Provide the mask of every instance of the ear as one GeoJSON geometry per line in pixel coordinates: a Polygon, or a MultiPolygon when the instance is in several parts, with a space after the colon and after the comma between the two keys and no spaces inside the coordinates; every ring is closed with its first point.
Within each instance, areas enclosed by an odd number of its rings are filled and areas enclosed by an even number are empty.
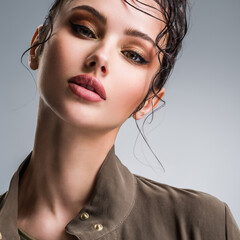
{"type": "Polygon", "coordinates": [[[42,27],[42,25],[40,25],[36,30],[32,38],[31,42],[31,46],[32,48],[30,50],[28,62],[31,69],[34,70],[38,69],[38,61],[39,63],[38,54],[38,50],[39,46],[36,46],[35,45],[39,43],[39,34],[42,27]],[[35,47],[33,47],[34,45],[35,47]]]}
{"type": "Polygon", "coordinates": [[[160,100],[163,96],[165,93],[165,88],[162,88],[157,95],[158,97],[154,96],[154,95],[155,94],[151,95],[155,97],[148,99],[145,103],[143,107],[137,112],[133,114],[133,118],[136,120],[138,120],[145,116],[146,114],[156,107],[160,100]]]}

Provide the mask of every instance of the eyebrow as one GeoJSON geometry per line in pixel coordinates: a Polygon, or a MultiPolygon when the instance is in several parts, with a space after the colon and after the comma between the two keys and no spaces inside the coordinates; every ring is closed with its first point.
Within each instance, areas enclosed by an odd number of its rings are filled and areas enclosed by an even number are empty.
{"type": "MultiPolygon", "coordinates": [[[[90,6],[86,5],[82,5],[80,6],[75,7],[71,10],[78,10],[78,9],[87,11],[92,14],[101,22],[102,22],[105,26],[107,22],[107,18],[94,8],[90,6]]],[[[134,29],[133,29],[130,28],[125,31],[125,35],[136,37],[139,37],[150,42],[151,43],[155,46],[155,43],[151,37],[150,37],[146,34],[134,29]]]]}
{"type": "Polygon", "coordinates": [[[134,29],[127,29],[125,32],[126,35],[135,37],[139,37],[150,42],[155,46],[155,43],[151,37],[146,34],[134,29]]]}
{"type": "Polygon", "coordinates": [[[87,11],[92,14],[101,22],[102,22],[105,26],[107,22],[107,18],[95,9],[93,7],[85,5],[83,5],[75,7],[72,9],[73,11],[78,9],[87,11]]]}

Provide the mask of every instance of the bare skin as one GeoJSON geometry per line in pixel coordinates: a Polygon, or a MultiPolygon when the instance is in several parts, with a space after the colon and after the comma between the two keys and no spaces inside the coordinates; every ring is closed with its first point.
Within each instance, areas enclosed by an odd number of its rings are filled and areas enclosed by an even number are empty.
{"type": "MultiPolygon", "coordinates": [[[[44,240],[52,240],[75,239],[65,232],[65,226],[77,215],[88,199],[91,194],[96,176],[107,154],[114,143],[118,132],[121,126],[142,101],[147,93],[150,82],[159,67],[158,59],[152,44],[145,40],[134,37],[126,37],[123,32],[128,28],[137,29],[143,31],[147,29],[147,34],[154,40],[159,32],[159,22],[125,5],[121,0],[75,0],[65,5],[54,23],[54,33],[50,40],[45,44],[43,54],[37,57],[37,48],[30,50],[29,66],[34,70],[38,69],[38,88],[40,93],[38,119],[32,156],[30,163],[21,180],[19,188],[18,211],[18,226],[35,239],[44,240]],[[77,37],[70,30],[68,16],[72,19],[71,9],[80,5],[90,5],[106,16],[108,22],[107,26],[96,26],[96,32],[104,31],[104,38],[98,41],[85,37],[77,37]],[[91,74],[101,80],[107,93],[107,99],[98,103],[94,103],[78,99],[69,92],[67,80],[71,77],[85,73],[91,74]],[[137,64],[118,51],[122,46],[129,51],[139,50],[150,63],[146,65],[137,64]],[[121,25],[115,17],[117,13],[123,20],[121,25]],[[118,70],[121,65],[121,74],[118,70]],[[93,68],[91,62],[95,63],[93,68]],[[101,71],[103,65],[105,70],[101,71]]],[[[165,90],[164,87],[158,94],[159,98],[155,97],[147,101],[142,109],[133,116],[136,120],[140,119],[157,106],[159,99],[163,97],[165,90]]],[[[38,28],[32,40],[32,45],[38,42],[38,28]]],[[[87,16],[83,20],[79,17],[77,23],[82,24],[89,20],[87,16]]],[[[82,16],[85,12],[77,13],[82,16]]],[[[93,26],[95,22],[91,20],[93,26]]]]}
{"type": "Polygon", "coordinates": [[[64,124],[61,119],[55,117],[53,113],[47,108],[43,108],[40,100],[39,114],[41,117],[37,125],[34,148],[31,160],[29,165],[20,184],[18,226],[30,235],[38,239],[73,239],[71,236],[67,235],[64,229],[67,224],[76,216],[87,200],[91,192],[96,175],[105,157],[112,145],[115,139],[114,132],[103,134],[94,134],[90,136],[89,132],[85,134],[79,132],[68,124],[64,124]],[[45,149],[54,149],[57,151],[46,151],[45,149]],[[76,179],[81,179],[81,181],[76,181],[76,179]],[[77,148],[78,143],[81,143],[77,148]],[[30,208],[25,206],[31,206],[30,208]]]}

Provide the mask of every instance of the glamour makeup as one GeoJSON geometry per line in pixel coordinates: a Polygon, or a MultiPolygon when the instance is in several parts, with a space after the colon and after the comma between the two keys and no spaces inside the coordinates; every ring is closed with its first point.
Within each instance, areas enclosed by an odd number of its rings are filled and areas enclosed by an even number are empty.
{"type": "Polygon", "coordinates": [[[81,98],[88,101],[95,102],[99,102],[105,100],[106,100],[106,93],[104,88],[100,81],[96,80],[98,79],[88,74],[81,74],[83,75],[79,75],[72,78],[68,81],[70,90],[73,91],[71,92],[80,98],[81,98]]]}

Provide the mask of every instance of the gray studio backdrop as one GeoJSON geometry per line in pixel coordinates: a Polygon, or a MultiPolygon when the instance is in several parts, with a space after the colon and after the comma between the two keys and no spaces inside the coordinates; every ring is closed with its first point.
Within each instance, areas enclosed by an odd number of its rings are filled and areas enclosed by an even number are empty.
{"type": "MultiPolygon", "coordinates": [[[[140,135],[137,140],[138,132],[134,119],[129,119],[122,127],[116,141],[116,153],[123,163],[134,173],[165,183],[178,187],[195,189],[212,194],[229,205],[239,226],[240,224],[240,97],[240,63],[239,59],[240,49],[240,13],[240,0],[214,0],[202,1],[193,0],[192,4],[191,23],[190,29],[183,47],[183,52],[177,63],[174,71],[166,86],[166,92],[164,99],[167,103],[165,107],[156,113],[152,125],[146,124],[145,133],[149,143],[153,151],[164,166],[165,174],[156,159],[140,135]]],[[[0,70],[1,74],[0,101],[0,193],[7,190],[11,177],[21,162],[32,149],[36,124],[38,101],[35,84],[29,73],[20,63],[20,57],[23,51],[28,48],[35,29],[43,20],[52,0],[23,0],[19,1],[3,0],[0,3],[0,70]]],[[[23,60],[27,64],[27,56],[23,60]]],[[[142,122],[137,122],[141,128],[142,122]]]]}

